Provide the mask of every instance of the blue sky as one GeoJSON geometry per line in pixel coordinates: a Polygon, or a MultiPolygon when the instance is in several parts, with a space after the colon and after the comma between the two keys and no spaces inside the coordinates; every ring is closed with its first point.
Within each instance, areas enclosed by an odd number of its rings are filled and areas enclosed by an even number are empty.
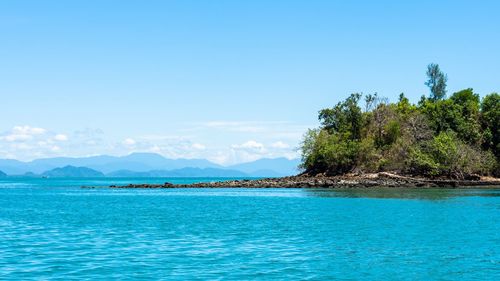
{"type": "Polygon", "coordinates": [[[157,152],[169,157],[206,158],[221,164],[231,164],[266,157],[296,157],[301,136],[306,129],[317,126],[317,110],[333,105],[353,92],[378,93],[393,100],[403,91],[414,102],[428,91],[424,84],[426,64],[436,62],[449,75],[448,92],[470,87],[482,95],[500,91],[500,1],[352,1],[36,1],[8,0],[0,2],[0,96],[1,100],[0,137],[0,157],[25,160],[53,156],[80,156],[100,154],[122,155],[135,151],[157,152]]]}

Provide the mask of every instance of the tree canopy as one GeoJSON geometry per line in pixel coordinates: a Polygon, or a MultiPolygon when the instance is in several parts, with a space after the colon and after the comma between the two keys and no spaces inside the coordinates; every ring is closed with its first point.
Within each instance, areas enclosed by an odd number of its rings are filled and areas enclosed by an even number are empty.
{"type": "Polygon", "coordinates": [[[500,176],[500,95],[494,92],[482,98],[470,88],[453,93],[449,98],[445,98],[446,75],[441,72],[437,64],[430,64],[427,73],[429,80],[426,84],[431,88],[430,97],[425,97],[417,104],[412,104],[402,93],[396,103],[392,103],[376,94],[363,95],[358,93],[353,94],[333,107],[321,110],[318,116],[321,126],[306,133],[302,145],[302,167],[306,173],[336,175],[352,172],[362,173],[384,171],[391,171],[403,174],[437,177],[466,178],[472,174],[500,176]]]}

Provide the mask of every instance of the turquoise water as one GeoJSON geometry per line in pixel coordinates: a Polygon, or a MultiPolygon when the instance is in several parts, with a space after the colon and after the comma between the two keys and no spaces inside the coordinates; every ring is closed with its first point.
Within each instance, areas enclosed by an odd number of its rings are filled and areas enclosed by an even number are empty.
{"type": "MultiPolygon", "coordinates": [[[[112,279],[225,280],[297,280],[322,280],[329,279],[354,280],[500,280],[500,190],[400,190],[396,189],[362,190],[280,189],[173,189],[155,190],[81,189],[80,185],[106,185],[145,181],[141,179],[58,180],[54,179],[10,179],[0,181],[0,280],[37,279],[89,279],[108,280],[112,279]]],[[[178,181],[191,182],[195,179],[147,179],[150,182],[178,181]]]]}

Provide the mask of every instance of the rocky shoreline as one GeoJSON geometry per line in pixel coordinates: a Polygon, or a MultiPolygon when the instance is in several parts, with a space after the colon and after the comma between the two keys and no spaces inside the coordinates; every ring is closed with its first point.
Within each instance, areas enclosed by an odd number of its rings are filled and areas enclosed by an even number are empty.
{"type": "Polygon", "coordinates": [[[381,187],[404,188],[448,188],[471,187],[481,187],[500,188],[500,179],[497,178],[483,177],[476,176],[465,180],[443,179],[433,179],[403,176],[390,173],[381,172],[381,173],[357,175],[350,175],[330,177],[326,176],[312,176],[302,175],[277,178],[270,178],[251,180],[238,180],[207,182],[203,182],[190,184],[174,184],[170,183],[158,184],[132,184],[120,186],[116,185],[108,186],[111,188],[360,188],[381,187]]]}

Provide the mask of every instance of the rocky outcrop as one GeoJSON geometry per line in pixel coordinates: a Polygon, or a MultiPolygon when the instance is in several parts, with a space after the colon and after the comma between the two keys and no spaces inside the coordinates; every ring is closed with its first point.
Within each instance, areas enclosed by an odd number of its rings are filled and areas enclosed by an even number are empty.
{"type": "Polygon", "coordinates": [[[378,173],[374,174],[350,175],[332,177],[324,176],[312,176],[302,175],[278,178],[271,178],[252,180],[238,180],[207,182],[203,182],[190,184],[174,184],[170,183],[158,184],[131,184],[123,186],[109,186],[112,188],[353,188],[386,187],[402,188],[417,187],[425,188],[442,187],[450,188],[463,187],[492,186],[500,186],[500,179],[492,178],[479,178],[475,180],[430,179],[426,178],[409,177],[388,173],[378,173]]]}

